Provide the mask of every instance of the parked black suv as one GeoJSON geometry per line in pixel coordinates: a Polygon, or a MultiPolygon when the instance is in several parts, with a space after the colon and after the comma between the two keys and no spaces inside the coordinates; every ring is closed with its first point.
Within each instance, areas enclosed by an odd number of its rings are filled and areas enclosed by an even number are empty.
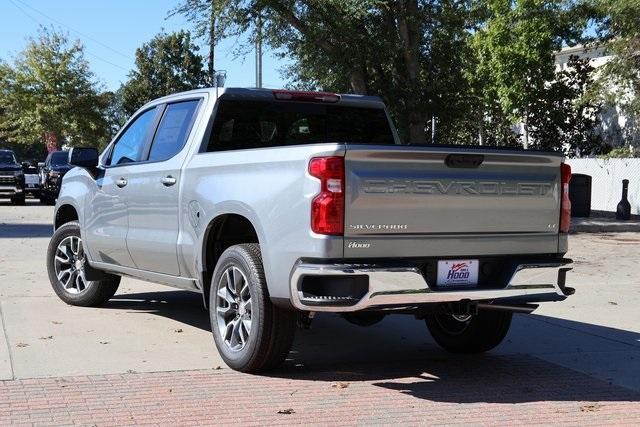
{"type": "Polygon", "coordinates": [[[22,166],[17,161],[13,151],[12,150],[0,150],[0,197],[6,197],[10,198],[13,204],[25,204],[25,194],[24,190],[25,180],[22,166]]]}
{"type": "Polygon", "coordinates": [[[41,170],[42,186],[40,197],[40,202],[47,204],[54,204],[58,196],[63,176],[73,167],[68,164],[68,151],[56,151],[49,153],[41,170]]]}

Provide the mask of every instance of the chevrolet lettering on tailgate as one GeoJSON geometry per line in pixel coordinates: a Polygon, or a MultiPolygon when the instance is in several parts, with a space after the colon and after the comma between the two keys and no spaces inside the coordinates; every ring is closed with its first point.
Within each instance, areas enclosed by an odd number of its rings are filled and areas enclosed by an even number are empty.
{"type": "Polygon", "coordinates": [[[480,195],[535,195],[544,196],[548,194],[553,188],[552,184],[537,182],[508,182],[486,181],[455,181],[433,180],[407,180],[385,179],[370,179],[365,181],[364,188],[364,192],[369,193],[397,193],[463,195],[467,194],[480,195]]]}

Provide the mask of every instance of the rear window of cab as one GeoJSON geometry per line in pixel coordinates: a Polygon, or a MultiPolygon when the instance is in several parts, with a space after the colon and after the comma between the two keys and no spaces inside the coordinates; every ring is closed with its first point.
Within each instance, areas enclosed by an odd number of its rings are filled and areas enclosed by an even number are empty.
{"type": "Polygon", "coordinates": [[[211,136],[206,151],[218,151],[322,143],[389,144],[395,143],[390,124],[384,109],[301,102],[262,101],[254,100],[227,100],[221,99],[218,108],[211,136]]]}

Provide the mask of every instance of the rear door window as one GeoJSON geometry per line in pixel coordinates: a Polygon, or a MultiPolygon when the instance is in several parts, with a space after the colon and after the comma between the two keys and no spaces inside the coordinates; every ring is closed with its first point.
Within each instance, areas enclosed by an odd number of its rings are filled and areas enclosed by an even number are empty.
{"type": "Polygon", "coordinates": [[[216,151],[332,142],[340,143],[391,144],[395,143],[386,113],[383,109],[297,102],[239,100],[226,100],[222,99],[219,105],[207,151],[216,151]]]}
{"type": "Polygon", "coordinates": [[[200,101],[196,100],[191,100],[167,105],[153,140],[150,151],[148,161],[162,161],[171,158],[181,150],[186,142],[193,122],[194,114],[200,101]]]}

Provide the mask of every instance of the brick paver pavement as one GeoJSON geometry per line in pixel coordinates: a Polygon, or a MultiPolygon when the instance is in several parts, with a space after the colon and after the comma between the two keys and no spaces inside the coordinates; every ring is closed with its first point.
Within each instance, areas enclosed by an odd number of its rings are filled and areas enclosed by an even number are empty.
{"type": "Polygon", "coordinates": [[[403,362],[403,367],[374,364],[353,366],[313,367],[287,365],[279,371],[262,376],[241,374],[228,369],[29,379],[0,382],[0,424],[63,424],[102,425],[151,424],[167,425],[240,424],[474,424],[498,425],[529,424],[589,424],[640,425],[640,393],[525,355],[443,359],[403,362]]]}

